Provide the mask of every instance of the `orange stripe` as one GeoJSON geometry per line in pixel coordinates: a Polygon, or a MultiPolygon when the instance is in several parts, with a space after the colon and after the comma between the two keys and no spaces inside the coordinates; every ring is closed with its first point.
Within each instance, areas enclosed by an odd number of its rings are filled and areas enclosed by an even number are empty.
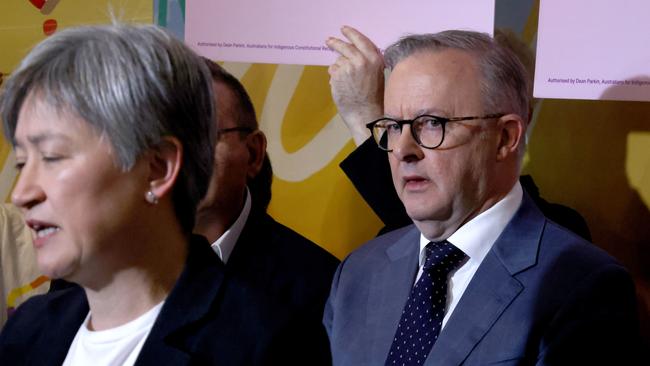
{"type": "Polygon", "coordinates": [[[17,300],[22,296],[32,291],[37,287],[48,281],[47,277],[43,276],[39,276],[38,278],[26,285],[16,288],[12,289],[9,293],[7,299],[7,307],[16,307],[17,300]]]}
{"type": "Polygon", "coordinates": [[[34,289],[35,289],[44,283],[50,280],[49,279],[47,276],[46,276],[42,275],[30,283],[30,286],[34,289]]]}

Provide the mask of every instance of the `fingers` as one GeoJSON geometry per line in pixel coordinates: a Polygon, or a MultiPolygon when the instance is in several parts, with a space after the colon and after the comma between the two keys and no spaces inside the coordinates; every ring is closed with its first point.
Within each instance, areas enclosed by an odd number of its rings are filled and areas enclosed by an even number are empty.
{"type": "Polygon", "coordinates": [[[335,37],[331,37],[326,40],[326,45],[355,64],[368,63],[378,66],[383,66],[383,58],[379,50],[372,41],[360,32],[353,28],[345,25],[341,30],[342,33],[349,42],[347,42],[335,37]]]}
{"type": "Polygon", "coordinates": [[[342,59],[342,55],[338,58],[337,58],[336,62],[332,64],[328,67],[328,73],[330,76],[330,82],[332,81],[331,79],[340,73],[341,68],[345,67],[346,63],[347,62],[342,59]]]}
{"type": "Polygon", "coordinates": [[[358,48],[354,45],[350,43],[344,41],[338,38],[330,37],[326,42],[327,46],[332,49],[340,55],[347,58],[351,60],[359,59],[364,57],[358,48]]]}
{"type": "Polygon", "coordinates": [[[370,39],[360,32],[354,28],[349,26],[343,26],[341,30],[342,34],[363,54],[367,57],[373,57],[381,55],[378,48],[370,39]]]}
{"type": "Polygon", "coordinates": [[[331,37],[327,39],[326,44],[339,55],[335,61],[328,68],[332,98],[337,108],[341,118],[348,128],[357,144],[361,144],[370,134],[364,124],[377,118],[383,114],[384,66],[383,58],[375,45],[367,37],[351,27],[343,27],[341,31],[345,39],[331,37]]]}

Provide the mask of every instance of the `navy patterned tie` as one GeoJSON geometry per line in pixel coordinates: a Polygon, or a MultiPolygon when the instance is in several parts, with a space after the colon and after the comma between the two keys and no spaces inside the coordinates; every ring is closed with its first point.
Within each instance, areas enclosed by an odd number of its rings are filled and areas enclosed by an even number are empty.
{"type": "Polygon", "coordinates": [[[403,312],[385,364],[386,366],[401,365],[422,365],[427,357],[437,338],[441,328],[446,304],[447,284],[447,275],[460,264],[465,257],[464,253],[447,241],[441,242],[431,242],[425,247],[426,259],[422,273],[412,290],[403,312]]]}

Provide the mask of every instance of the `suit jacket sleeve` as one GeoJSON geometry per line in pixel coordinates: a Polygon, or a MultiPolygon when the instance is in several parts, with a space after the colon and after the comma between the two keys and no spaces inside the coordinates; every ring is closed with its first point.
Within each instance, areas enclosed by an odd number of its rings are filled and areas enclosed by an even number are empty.
{"type": "Polygon", "coordinates": [[[405,210],[395,190],[393,183],[386,152],[379,149],[373,139],[369,138],[340,163],[340,167],[353,184],[355,188],[386,226],[382,231],[387,232],[408,225],[412,223],[405,210]]]}

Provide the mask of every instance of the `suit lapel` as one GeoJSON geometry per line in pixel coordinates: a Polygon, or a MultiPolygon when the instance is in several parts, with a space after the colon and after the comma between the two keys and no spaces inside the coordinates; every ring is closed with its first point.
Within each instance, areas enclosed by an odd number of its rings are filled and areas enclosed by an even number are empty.
{"type": "Polygon", "coordinates": [[[509,274],[491,251],[486,257],[474,276],[453,313],[442,331],[427,360],[427,364],[444,365],[460,365],[467,356],[489,330],[502,313],[523,288],[521,284],[509,274]]]}
{"type": "Polygon", "coordinates": [[[516,274],[535,265],[542,231],[546,220],[529,197],[524,193],[522,204],[511,221],[497,240],[473,277],[450,318],[443,329],[428,358],[426,364],[433,365],[460,365],[467,357],[494,324],[500,316],[525,287],[515,278],[516,274]]]}
{"type": "Polygon", "coordinates": [[[271,218],[264,213],[259,212],[252,207],[248,217],[229,259],[225,267],[227,271],[234,271],[238,272],[242,268],[247,268],[253,266],[257,267],[261,269],[268,266],[264,263],[259,262],[268,259],[268,256],[258,254],[261,251],[266,252],[270,250],[269,246],[273,238],[269,237],[268,232],[269,222],[271,218]]]}
{"type": "Polygon", "coordinates": [[[64,361],[75,336],[82,324],[88,314],[89,309],[84,290],[80,287],[75,285],[71,288],[63,290],[56,294],[50,294],[59,298],[53,300],[47,314],[44,314],[43,324],[47,324],[47,329],[41,332],[35,342],[30,348],[37,350],[48,350],[45,352],[30,352],[29,364],[36,365],[61,365],[64,361]]]}
{"type": "Polygon", "coordinates": [[[372,338],[371,364],[384,364],[401,316],[402,312],[411,290],[418,266],[419,244],[419,231],[412,225],[401,238],[393,244],[389,245],[385,252],[385,262],[377,268],[371,279],[368,298],[367,311],[368,336],[372,338]]]}
{"type": "Polygon", "coordinates": [[[185,365],[191,362],[190,356],[192,351],[192,334],[188,334],[182,330],[198,322],[208,314],[213,304],[216,300],[224,279],[223,274],[223,266],[210,247],[209,243],[202,237],[193,236],[189,248],[188,258],[184,269],[175,286],[166,300],[140,353],[135,365],[164,364],[185,365]]]}

